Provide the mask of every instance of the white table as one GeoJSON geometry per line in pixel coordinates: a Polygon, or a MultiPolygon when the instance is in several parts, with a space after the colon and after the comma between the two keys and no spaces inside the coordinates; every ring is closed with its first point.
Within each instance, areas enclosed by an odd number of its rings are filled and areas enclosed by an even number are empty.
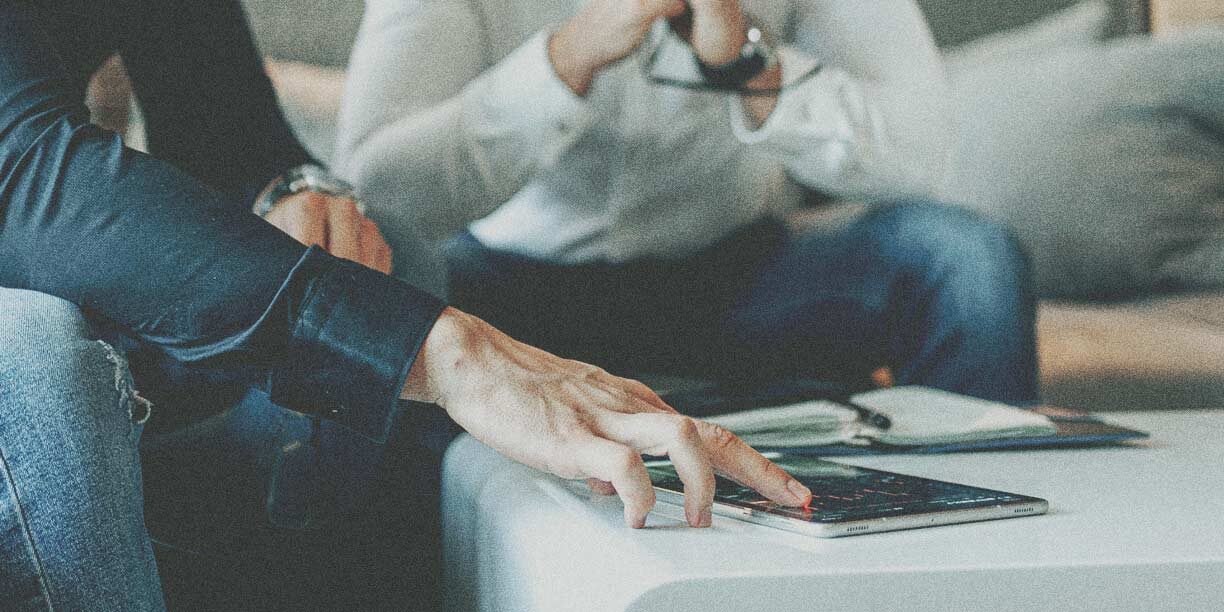
{"type": "Polygon", "coordinates": [[[822,540],[715,516],[711,530],[681,528],[680,512],[660,504],[645,529],[636,531],[623,527],[619,501],[585,494],[585,487],[546,476],[506,460],[468,436],[457,441],[446,456],[443,497],[450,610],[526,611],[839,610],[1164,610],[1173,611],[1224,610],[1224,412],[1114,413],[1109,420],[1153,433],[1152,441],[1130,448],[837,459],[845,462],[1043,497],[1052,503],[1046,516],[822,540]]]}

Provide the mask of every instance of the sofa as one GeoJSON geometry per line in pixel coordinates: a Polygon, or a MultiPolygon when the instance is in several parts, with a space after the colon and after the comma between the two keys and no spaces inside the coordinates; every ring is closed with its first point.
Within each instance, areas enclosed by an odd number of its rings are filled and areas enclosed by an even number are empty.
{"type": "MultiPolygon", "coordinates": [[[[1207,287],[1154,285],[1129,291],[1091,291],[1043,290],[1038,323],[1043,392],[1046,403],[1098,411],[1224,407],[1224,292],[1207,287]]],[[[938,43],[947,50],[954,88],[965,99],[984,91],[972,81],[957,82],[957,70],[974,72],[975,78],[991,78],[988,62],[1002,59],[1000,71],[1020,53],[1042,54],[1048,48],[1069,44],[1100,45],[1145,27],[1143,3],[1126,0],[1099,0],[1095,6],[1078,5],[1074,0],[918,0],[932,24],[938,43]]],[[[363,9],[361,0],[244,0],[286,113],[308,146],[323,159],[330,155],[335,116],[343,81],[343,68],[363,9]]],[[[1033,256],[1040,273],[1057,264],[1061,246],[1047,244],[1050,226],[1033,228],[1033,256]]],[[[1095,221],[1071,219],[1053,228],[1072,240],[1095,221]]],[[[965,146],[979,146],[972,132],[961,135],[965,146]]],[[[1005,133],[1010,125],[996,122],[992,127],[1005,133]]],[[[1078,143],[1091,149],[1099,143],[1090,140],[1078,143]]]]}

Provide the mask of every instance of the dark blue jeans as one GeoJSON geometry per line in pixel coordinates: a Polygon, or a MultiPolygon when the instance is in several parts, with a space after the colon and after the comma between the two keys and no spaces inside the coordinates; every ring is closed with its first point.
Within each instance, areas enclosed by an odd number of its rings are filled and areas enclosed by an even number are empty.
{"type": "Polygon", "coordinates": [[[1027,259],[1008,230],[964,210],[928,203],[880,205],[843,230],[793,235],[778,222],[763,222],[744,229],[692,257],[677,261],[647,260],[621,264],[559,265],[490,250],[465,233],[447,244],[453,303],[528,343],[626,375],[671,374],[750,384],[797,378],[816,378],[866,386],[872,371],[887,365],[898,384],[919,384],[1004,402],[1027,403],[1038,398],[1035,340],[1035,303],[1027,259]]]}

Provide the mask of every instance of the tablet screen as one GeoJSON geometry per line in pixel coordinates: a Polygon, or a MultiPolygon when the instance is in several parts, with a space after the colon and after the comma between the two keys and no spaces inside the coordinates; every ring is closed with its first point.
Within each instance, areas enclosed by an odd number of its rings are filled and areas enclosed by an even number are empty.
{"type": "MultiPolygon", "coordinates": [[[[717,478],[716,501],[722,503],[815,523],[834,523],[999,506],[999,505],[1043,501],[1036,498],[935,480],[852,466],[812,458],[795,456],[774,460],[813,491],[813,500],[807,508],[786,507],[769,501],[753,490],[721,477],[717,478]]],[[[682,484],[670,464],[659,464],[648,467],[655,487],[677,492],[682,491],[682,484]]]]}

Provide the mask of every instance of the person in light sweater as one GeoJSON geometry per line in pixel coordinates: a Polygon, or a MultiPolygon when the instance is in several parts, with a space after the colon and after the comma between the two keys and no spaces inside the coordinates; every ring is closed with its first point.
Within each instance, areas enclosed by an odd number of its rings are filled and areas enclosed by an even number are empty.
{"type": "Polygon", "coordinates": [[[944,73],[928,27],[913,0],[510,0],[369,0],[351,62],[338,139],[337,167],[356,184],[390,242],[430,240],[448,266],[451,301],[540,346],[623,373],[685,375],[738,383],[812,377],[866,386],[872,373],[887,366],[896,383],[925,385],[1000,401],[1030,403],[1038,395],[1032,290],[1027,260],[1009,231],[964,211],[936,204],[951,142],[944,73]],[[816,197],[868,203],[867,212],[838,227],[798,230],[781,221],[816,197]]]}

